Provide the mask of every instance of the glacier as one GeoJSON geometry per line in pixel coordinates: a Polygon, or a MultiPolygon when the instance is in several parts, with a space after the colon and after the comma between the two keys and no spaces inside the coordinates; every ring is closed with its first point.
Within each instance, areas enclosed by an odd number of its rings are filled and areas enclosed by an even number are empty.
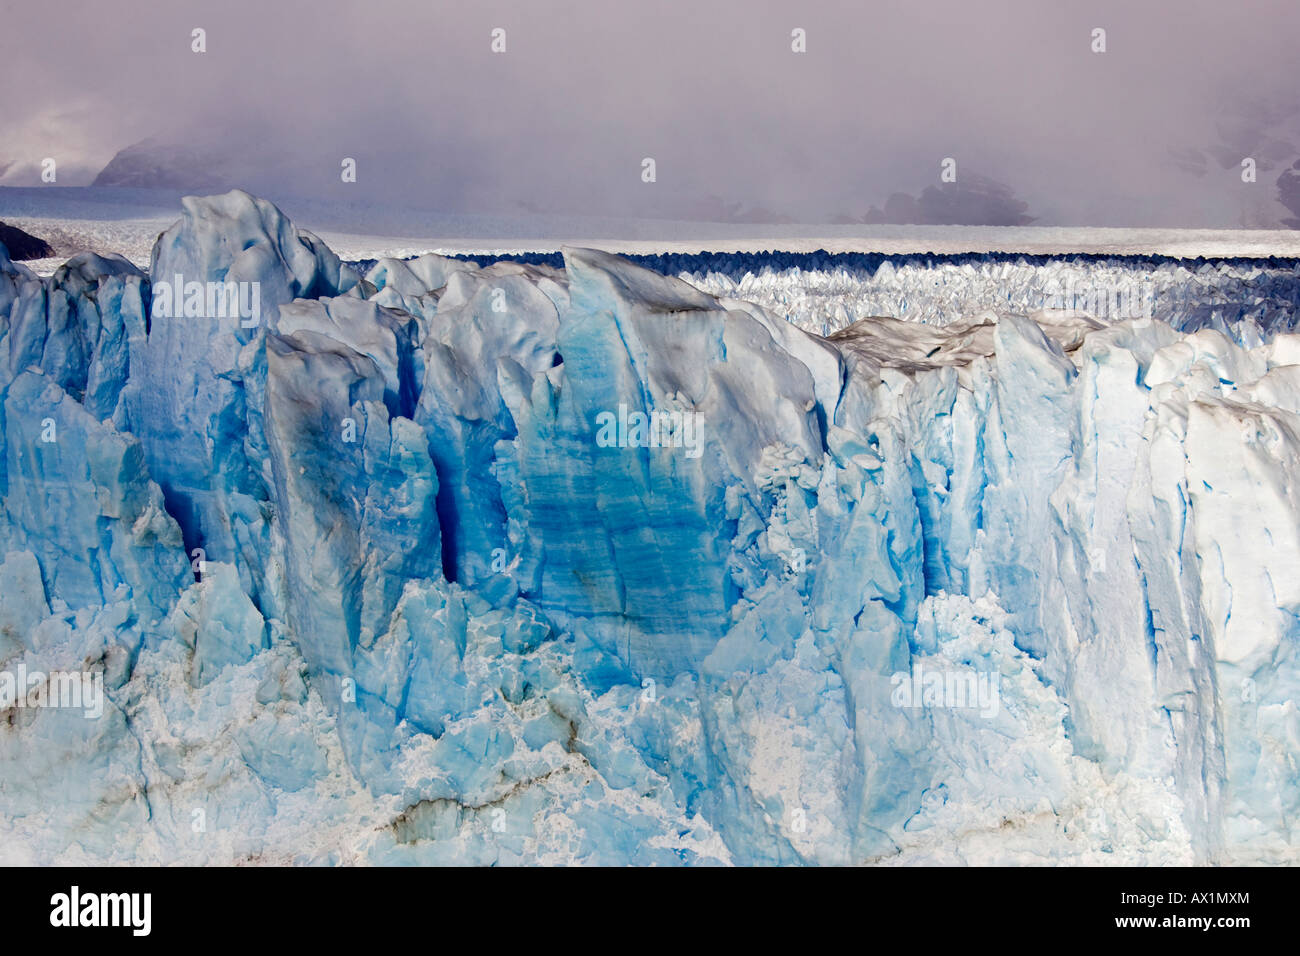
{"type": "Polygon", "coordinates": [[[0,254],[0,634],[5,670],[102,674],[104,713],[15,704],[0,727],[0,847],[10,863],[730,864],[1294,863],[1300,860],[1300,489],[1300,338],[1279,318],[1296,293],[1277,277],[1258,314],[1189,318],[1172,282],[1157,314],[1116,320],[1012,297],[1001,311],[931,303],[889,318],[863,314],[895,293],[892,267],[841,313],[754,303],[755,280],[679,279],[594,249],[566,248],[559,263],[480,262],[432,255],[351,266],[268,202],[240,192],[184,199],[182,218],[159,236],[147,272],[120,257],[80,254],[46,278],[0,254]],[[152,307],[154,283],[178,275],[200,283],[258,283],[260,322],[168,315],[152,307]],[[698,416],[698,456],[649,432],[598,443],[597,417],[698,416]]]}
{"type": "Polygon", "coordinates": [[[1293,257],[1177,258],[1166,255],[1044,254],[981,253],[958,255],[802,254],[762,256],[643,256],[638,261],[658,271],[675,274],[703,290],[761,304],[809,330],[829,335],[865,317],[888,316],[942,326],[988,312],[1082,311],[1103,319],[1157,318],[1186,333],[1210,327],[1243,345],[1257,345],[1276,332],[1294,330],[1300,321],[1300,263],[1293,257]]]}

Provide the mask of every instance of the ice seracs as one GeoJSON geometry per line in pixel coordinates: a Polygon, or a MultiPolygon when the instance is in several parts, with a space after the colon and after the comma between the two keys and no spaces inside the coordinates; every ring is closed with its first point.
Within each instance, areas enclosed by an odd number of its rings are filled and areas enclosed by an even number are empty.
{"type": "Polygon", "coordinates": [[[725,863],[1296,862],[1300,539],[1292,474],[1300,464],[1300,351],[1296,336],[1228,327],[1182,333],[1156,315],[1113,322],[1076,312],[983,310],[941,326],[865,316],[825,339],[728,290],[723,297],[595,250],[565,249],[564,268],[442,259],[382,260],[360,277],[266,202],[235,193],[186,201],[184,218],[159,239],[150,276],[259,285],[264,320],[257,327],[151,311],[150,278],[118,259],[82,257],[44,281],[0,257],[0,385],[4,408],[0,541],[0,665],[103,673],[106,703],[97,721],[56,708],[27,713],[0,736],[0,844],[10,860],[30,862],[725,863]],[[632,440],[633,419],[659,425],[659,442],[632,440]],[[946,693],[974,686],[975,707],[946,693]],[[901,702],[899,674],[921,694],[901,702]]]}

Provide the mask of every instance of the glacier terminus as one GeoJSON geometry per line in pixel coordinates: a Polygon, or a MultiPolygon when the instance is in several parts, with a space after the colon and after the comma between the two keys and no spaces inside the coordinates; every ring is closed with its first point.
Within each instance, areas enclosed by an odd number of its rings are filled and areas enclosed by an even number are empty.
{"type": "Polygon", "coordinates": [[[182,218],[159,236],[147,271],[118,256],[79,253],[46,278],[0,255],[0,670],[11,676],[0,733],[0,856],[8,863],[645,864],[1300,863],[1300,335],[1294,332],[1297,280],[1276,264],[1252,314],[1198,305],[1209,279],[1249,286],[1249,274],[1168,264],[1115,315],[1078,307],[1070,284],[1113,282],[1123,263],[956,266],[918,278],[915,262],[811,277],[793,292],[780,271],[680,275],[592,248],[565,248],[559,261],[478,261],[433,255],[350,264],[268,202],[239,191],[184,200],[182,218]],[[996,287],[999,308],[966,302],[996,287]]]}

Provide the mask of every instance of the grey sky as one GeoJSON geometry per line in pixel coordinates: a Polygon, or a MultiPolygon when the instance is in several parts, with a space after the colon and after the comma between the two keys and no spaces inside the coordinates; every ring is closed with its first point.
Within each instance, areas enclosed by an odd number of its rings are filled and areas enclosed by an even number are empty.
{"type": "Polygon", "coordinates": [[[50,0],[38,4],[0,0],[0,166],[3,185],[38,184],[40,158],[58,158],[61,185],[87,184],[117,150],[150,136],[213,154],[228,150],[241,181],[274,199],[278,193],[403,202],[449,210],[695,217],[721,203],[807,222],[862,215],[897,191],[916,195],[939,180],[940,160],[956,157],[959,171],[1005,183],[1042,225],[1274,226],[1289,213],[1276,200],[1279,171],[1300,157],[1300,5],[1291,0],[1181,1],[908,0],[865,2],[508,0],[462,3],[326,0],[50,0]],[[1245,185],[1230,153],[1263,150],[1258,182],[1245,185]],[[339,160],[358,159],[358,183],[339,182],[339,160]],[[493,27],[507,29],[507,53],[489,51],[493,27]],[[790,30],[807,30],[807,53],[791,53],[790,30]],[[207,30],[207,53],[190,52],[192,28],[207,30]],[[655,157],[658,182],[641,182],[641,159],[655,157]],[[1106,29],[1107,53],[1090,51],[1092,28],[1106,29]]]}

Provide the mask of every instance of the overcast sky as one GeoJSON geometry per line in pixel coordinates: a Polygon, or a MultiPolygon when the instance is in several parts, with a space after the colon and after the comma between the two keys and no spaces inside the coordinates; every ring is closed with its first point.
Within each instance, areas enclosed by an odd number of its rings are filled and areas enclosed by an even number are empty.
{"type": "Polygon", "coordinates": [[[1038,0],[670,0],[497,0],[458,2],[375,0],[44,0],[40,3],[0,0],[0,177],[6,185],[38,184],[41,157],[59,159],[59,185],[87,184],[118,150],[149,136],[218,156],[259,192],[402,201],[443,210],[697,216],[719,207],[810,222],[861,216],[897,191],[914,195],[939,182],[941,159],[955,157],[958,176],[983,176],[1006,185],[1042,225],[1270,226],[1289,214],[1276,200],[1278,172],[1300,157],[1300,5],[1292,0],[1057,2],[1038,0]],[[1260,152],[1258,183],[1242,183],[1240,157],[1260,152]],[[340,158],[358,159],[358,183],[340,183],[340,158]],[[193,28],[206,29],[207,53],[190,52],[193,28]],[[807,53],[791,52],[791,29],[806,30],[807,53]],[[489,50],[494,27],[506,29],[506,53],[489,50]],[[655,158],[657,182],[641,182],[643,157],[655,158]],[[1106,29],[1106,53],[1091,51],[1096,27],[1106,29]]]}

